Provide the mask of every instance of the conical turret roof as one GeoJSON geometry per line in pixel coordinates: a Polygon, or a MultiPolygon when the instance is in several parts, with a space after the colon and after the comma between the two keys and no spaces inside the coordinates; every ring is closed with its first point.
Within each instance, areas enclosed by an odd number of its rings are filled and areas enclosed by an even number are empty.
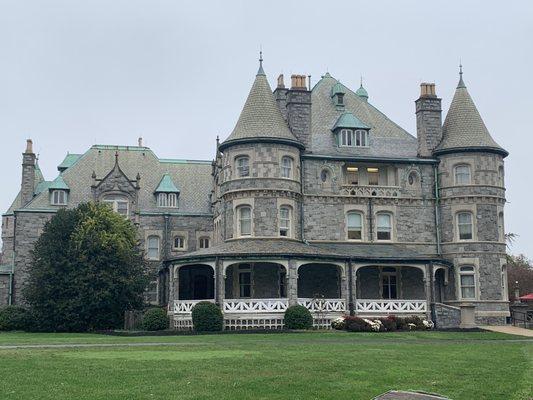
{"type": "Polygon", "coordinates": [[[459,82],[443,126],[443,139],[433,153],[438,154],[447,153],[455,151],[471,151],[475,150],[496,152],[506,156],[508,155],[507,151],[500,147],[491,136],[482,119],[464,83],[461,72],[459,82]]]}
{"type": "Polygon", "coordinates": [[[296,137],[292,134],[277,105],[265,74],[261,65],[236,125],[229,137],[220,146],[221,149],[236,142],[257,140],[274,139],[292,142],[301,146],[296,137]]]}

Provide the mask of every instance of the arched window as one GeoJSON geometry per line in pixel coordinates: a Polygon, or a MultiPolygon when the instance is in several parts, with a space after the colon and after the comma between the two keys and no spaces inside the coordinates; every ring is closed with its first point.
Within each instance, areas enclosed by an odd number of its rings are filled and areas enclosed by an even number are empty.
{"type": "Polygon", "coordinates": [[[51,204],[54,205],[66,205],[67,203],[67,191],[65,190],[53,190],[51,194],[51,204]]]}
{"type": "Polygon", "coordinates": [[[238,220],[238,236],[250,236],[252,233],[252,210],[250,206],[241,206],[237,208],[238,220]]]}
{"type": "Polygon", "coordinates": [[[247,156],[240,156],[236,158],[235,163],[236,161],[237,176],[240,177],[248,177],[249,175],[249,157],[247,156]]]}
{"type": "Polygon", "coordinates": [[[147,239],[147,258],[151,260],[159,260],[160,254],[160,239],[158,236],[152,235],[154,236],[149,236],[147,239]]]}
{"type": "Polygon", "coordinates": [[[291,208],[287,206],[282,206],[281,208],[280,206],[279,221],[279,235],[283,237],[290,237],[291,235],[291,208]]]}
{"type": "Polygon", "coordinates": [[[499,212],[498,217],[498,236],[499,241],[504,242],[505,240],[505,234],[504,221],[504,217],[503,212],[499,212]]]}
{"type": "Polygon", "coordinates": [[[328,181],[329,177],[329,173],[327,169],[323,169],[321,172],[320,177],[321,181],[324,183],[328,181]]]}
{"type": "Polygon", "coordinates": [[[207,237],[203,237],[199,238],[199,248],[209,248],[209,238],[207,237]]]}
{"type": "Polygon", "coordinates": [[[389,213],[378,213],[376,217],[377,230],[376,228],[377,235],[377,240],[392,240],[392,215],[389,213]]]}
{"type": "Polygon", "coordinates": [[[459,240],[469,240],[473,239],[473,218],[471,212],[459,212],[457,215],[457,225],[459,236],[459,240]]]}
{"type": "Polygon", "coordinates": [[[503,187],[504,185],[504,168],[503,166],[499,166],[498,171],[498,177],[499,185],[503,187]]]}
{"type": "Polygon", "coordinates": [[[281,162],[281,176],[284,178],[292,178],[292,170],[293,160],[292,158],[288,156],[283,156],[281,162]]]}
{"type": "Polygon", "coordinates": [[[408,184],[411,186],[418,184],[419,178],[418,173],[415,171],[411,171],[408,176],[408,184]]]}
{"type": "Polygon", "coordinates": [[[459,271],[460,279],[460,293],[462,299],[476,299],[475,267],[473,266],[462,266],[459,271]]]}
{"type": "Polygon", "coordinates": [[[174,239],[173,244],[173,248],[176,250],[184,250],[185,248],[185,238],[182,236],[175,236],[174,239]]]}
{"type": "Polygon", "coordinates": [[[124,216],[128,216],[129,210],[129,202],[127,196],[117,195],[109,195],[104,197],[103,202],[107,204],[116,212],[124,216]]]}
{"type": "Polygon", "coordinates": [[[362,213],[352,211],[347,213],[347,236],[348,240],[362,240],[362,213]]]}
{"type": "Polygon", "coordinates": [[[471,173],[470,166],[466,164],[461,164],[454,167],[455,183],[457,185],[467,185],[471,184],[471,173]]]}

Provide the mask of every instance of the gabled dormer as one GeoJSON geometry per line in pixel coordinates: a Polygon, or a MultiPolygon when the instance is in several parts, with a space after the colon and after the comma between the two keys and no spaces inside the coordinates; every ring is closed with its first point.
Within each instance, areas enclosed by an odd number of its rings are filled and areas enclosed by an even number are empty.
{"type": "Polygon", "coordinates": [[[50,185],[48,188],[50,195],[50,205],[67,205],[68,199],[68,193],[71,190],[60,174],[50,185]]]}
{"type": "Polygon", "coordinates": [[[336,138],[336,142],[339,147],[369,147],[369,132],[370,128],[350,112],[345,112],[340,115],[332,129],[331,129],[336,138]]]}
{"type": "Polygon", "coordinates": [[[332,88],[331,92],[331,96],[333,103],[337,109],[339,109],[343,110],[345,106],[344,101],[344,97],[346,93],[346,91],[344,87],[340,82],[341,81],[337,81],[335,85],[332,88]]]}
{"type": "Polygon", "coordinates": [[[177,208],[180,191],[176,186],[169,175],[165,174],[162,178],[159,184],[154,193],[156,197],[158,207],[171,208],[177,208]]]}

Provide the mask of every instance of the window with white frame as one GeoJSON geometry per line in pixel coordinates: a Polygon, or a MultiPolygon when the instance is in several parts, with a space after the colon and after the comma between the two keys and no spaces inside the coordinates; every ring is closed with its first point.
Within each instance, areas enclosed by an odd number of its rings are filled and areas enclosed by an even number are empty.
{"type": "Polygon", "coordinates": [[[287,206],[282,206],[281,208],[280,206],[279,219],[279,235],[283,237],[290,237],[291,235],[291,208],[287,206]]]}
{"type": "Polygon", "coordinates": [[[362,214],[358,212],[351,211],[347,213],[347,236],[348,240],[362,240],[362,214]]]}
{"type": "Polygon", "coordinates": [[[239,177],[248,177],[249,175],[249,157],[247,156],[240,156],[236,158],[235,163],[236,163],[237,175],[239,177]]]}
{"type": "Polygon", "coordinates": [[[504,217],[503,212],[499,212],[498,215],[498,231],[499,241],[504,242],[505,240],[505,234],[504,221],[504,217]]]}
{"type": "Polygon", "coordinates": [[[360,130],[342,129],[339,134],[340,139],[339,144],[343,147],[368,147],[368,132],[365,130],[360,130]]]}
{"type": "Polygon", "coordinates": [[[248,264],[242,264],[244,265],[239,265],[238,270],[239,294],[239,298],[250,298],[252,294],[251,291],[252,291],[251,266],[248,264]]]}
{"type": "Polygon", "coordinates": [[[238,222],[238,236],[250,236],[252,233],[252,210],[250,206],[240,206],[237,208],[238,222]]]}
{"type": "Polygon", "coordinates": [[[291,157],[287,156],[283,156],[281,160],[281,176],[284,178],[292,178],[293,159],[291,157]]]}
{"type": "Polygon", "coordinates": [[[398,280],[398,276],[396,268],[383,268],[381,272],[382,292],[382,299],[398,299],[398,289],[397,291],[398,286],[397,282],[398,280]]]}
{"type": "Polygon", "coordinates": [[[392,240],[392,214],[388,213],[377,213],[376,218],[376,236],[377,240],[392,240]]]}
{"type": "Polygon", "coordinates": [[[158,236],[152,235],[147,238],[147,258],[151,260],[159,260],[160,252],[160,239],[158,236]]]}
{"type": "Polygon", "coordinates": [[[459,240],[473,240],[473,217],[471,212],[459,212],[457,215],[457,220],[458,236],[459,240]]]}
{"type": "Polygon", "coordinates": [[[475,266],[462,266],[459,271],[460,289],[460,294],[462,299],[475,299],[476,297],[475,266]]]}
{"type": "Polygon", "coordinates": [[[469,185],[471,182],[471,173],[470,166],[466,164],[463,164],[455,166],[454,170],[455,182],[456,185],[469,185]]]}
{"type": "Polygon", "coordinates": [[[166,207],[173,208],[177,207],[177,197],[176,193],[158,193],[158,207],[166,207]]]}
{"type": "Polygon", "coordinates": [[[346,184],[351,185],[359,185],[359,168],[354,166],[349,166],[347,167],[346,168],[346,184]]]}
{"type": "Polygon", "coordinates": [[[53,190],[51,194],[51,204],[54,205],[66,205],[67,203],[67,191],[65,190],[53,190]]]}
{"type": "Polygon", "coordinates": [[[507,272],[506,265],[502,265],[501,268],[501,280],[502,294],[502,298],[503,300],[507,300],[508,296],[507,289],[507,272]]]}
{"type": "Polygon", "coordinates": [[[368,185],[375,186],[377,186],[379,183],[379,168],[371,167],[367,168],[368,185]]]}
{"type": "Polygon", "coordinates": [[[178,235],[179,236],[175,236],[173,242],[173,248],[176,250],[184,250],[185,248],[185,240],[184,236],[178,235]]]}
{"type": "Polygon", "coordinates": [[[209,248],[209,238],[207,237],[200,237],[199,240],[199,248],[203,249],[204,248],[209,248]]]}
{"type": "Polygon", "coordinates": [[[109,195],[103,198],[103,202],[108,205],[116,212],[124,216],[128,216],[129,210],[129,202],[126,196],[118,195],[109,195]]]}

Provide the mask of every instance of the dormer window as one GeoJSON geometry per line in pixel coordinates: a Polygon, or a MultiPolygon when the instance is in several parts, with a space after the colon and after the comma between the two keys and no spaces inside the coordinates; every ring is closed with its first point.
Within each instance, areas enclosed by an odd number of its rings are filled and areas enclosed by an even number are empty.
{"type": "Polygon", "coordinates": [[[53,190],[51,193],[51,204],[54,205],[66,205],[67,203],[67,191],[65,190],[53,190]]]}
{"type": "Polygon", "coordinates": [[[369,147],[369,132],[370,128],[357,118],[356,116],[349,112],[345,112],[339,116],[339,117],[332,129],[332,131],[336,136],[336,141],[339,147],[369,147]]]}
{"type": "Polygon", "coordinates": [[[343,85],[339,82],[337,82],[332,88],[331,93],[331,97],[335,106],[340,109],[344,109],[344,96],[346,92],[343,85]]]}
{"type": "Polygon", "coordinates": [[[158,207],[162,207],[175,208],[177,207],[177,194],[175,193],[158,193],[157,197],[158,199],[158,207]]]}
{"type": "Polygon", "coordinates": [[[360,129],[356,130],[346,129],[341,129],[340,134],[340,141],[339,145],[345,147],[368,147],[368,131],[360,129]]]}
{"type": "Polygon", "coordinates": [[[165,174],[162,178],[159,184],[154,193],[156,197],[158,207],[169,208],[178,208],[178,200],[180,191],[174,183],[169,174],[165,174]]]}
{"type": "Polygon", "coordinates": [[[127,217],[129,213],[129,202],[127,197],[120,195],[107,195],[103,200],[103,202],[111,207],[113,211],[117,212],[117,213],[127,217]]]}

